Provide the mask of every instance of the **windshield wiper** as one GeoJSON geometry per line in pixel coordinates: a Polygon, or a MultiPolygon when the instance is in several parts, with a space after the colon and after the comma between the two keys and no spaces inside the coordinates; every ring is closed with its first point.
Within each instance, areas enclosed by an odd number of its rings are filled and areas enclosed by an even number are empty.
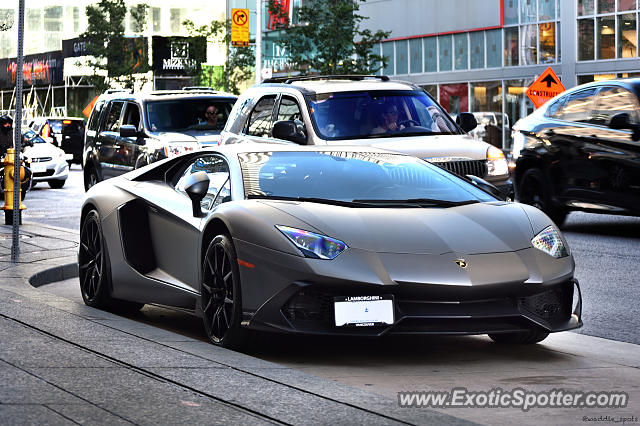
{"type": "Polygon", "coordinates": [[[353,202],[360,203],[388,205],[404,205],[402,206],[410,205],[448,207],[462,206],[463,205],[478,203],[480,201],[476,200],[453,201],[427,198],[414,198],[412,199],[401,199],[397,200],[385,199],[354,199],[353,202]]]}
{"type": "Polygon", "coordinates": [[[309,197],[296,197],[264,195],[254,194],[247,195],[247,199],[256,199],[277,200],[292,201],[305,202],[309,202],[333,205],[349,207],[377,207],[376,205],[363,202],[355,201],[357,200],[349,201],[339,200],[319,198],[309,197]]]}

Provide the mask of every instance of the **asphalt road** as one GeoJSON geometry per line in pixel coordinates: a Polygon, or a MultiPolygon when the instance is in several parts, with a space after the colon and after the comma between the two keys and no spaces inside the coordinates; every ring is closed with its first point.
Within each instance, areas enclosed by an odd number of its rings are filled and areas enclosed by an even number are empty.
{"type": "MultiPolygon", "coordinates": [[[[576,332],[609,339],[640,344],[640,306],[637,302],[640,289],[640,218],[620,216],[599,215],[575,212],[570,214],[563,231],[576,260],[576,276],[581,284],[584,304],[583,311],[584,327],[576,332]]],[[[82,171],[78,165],[74,165],[66,184],[62,189],[54,190],[44,183],[40,183],[28,193],[25,202],[28,208],[24,214],[24,220],[32,221],[77,230],[79,225],[79,215],[84,193],[82,171]]],[[[202,335],[198,321],[181,313],[174,313],[158,308],[149,307],[144,310],[142,320],[189,334],[202,335]]],[[[74,279],[67,282],[48,286],[49,291],[60,292],[81,302],[74,279]]]]}

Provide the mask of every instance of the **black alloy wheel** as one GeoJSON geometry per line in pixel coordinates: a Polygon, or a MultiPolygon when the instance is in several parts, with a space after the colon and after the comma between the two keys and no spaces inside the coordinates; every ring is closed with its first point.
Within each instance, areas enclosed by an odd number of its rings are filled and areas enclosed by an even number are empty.
{"type": "Polygon", "coordinates": [[[229,236],[225,235],[218,235],[210,243],[205,254],[202,268],[201,299],[204,327],[208,337],[214,344],[225,347],[239,349],[246,344],[246,332],[240,328],[241,312],[241,301],[239,275],[239,270],[235,250],[229,236]]]}
{"type": "Polygon", "coordinates": [[[91,210],[85,217],[81,230],[80,237],[80,246],[78,258],[80,287],[82,296],[86,305],[99,308],[105,307],[109,300],[108,289],[108,275],[106,254],[99,215],[96,210],[91,210]]]}
{"type": "Polygon", "coordinates": [[[549,334],[548,332],[541,330],[532,330],[528,331],[509,333],[503,333],[489,334],[488,336],[494,341],[498,343],[513,344],[534,344],[540,342],[546,338],[549,334]]]}
{"type": "Polygon", "coordinates": [[[567,210],[558,206],[554,206],[551,200],[551,191],[550,186],[541,170],[537,169],[530,169],[525,172],[518,185],[519,193],[519,202],[531,205],[546,213],[558,227],[563,225],[568,214],[567,210]]]}
{"type": "Polygon", "coordinates": [[[98,176],[96,171],[94,167],[92,165],[91,167],[87,167],[85,170],[85,191],[87,191],[93,186],[99,182],[98,176]]]}

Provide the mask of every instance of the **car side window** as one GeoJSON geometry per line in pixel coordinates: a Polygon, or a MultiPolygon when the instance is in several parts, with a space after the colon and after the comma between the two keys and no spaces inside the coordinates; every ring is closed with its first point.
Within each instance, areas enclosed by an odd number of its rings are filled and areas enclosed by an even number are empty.
{"type": "Polygon", "coordinates": [[[229,169],[228,165],[224,159],[220,157],[212,155],[207,155],[195,159],[190,162],[178,179],[175,185],[175,189],[185,194],[186,197],[185,184],[187,179],[191,174],[202,171],[206,172],[210,180],[207,193],[201,202],[201,207],[205,210],[210,210],[224,202],[230,201],[231,188],[229,169]]]}
{"type": "Polygon", "coordinates": [[[567,100],[560,114],[559,118],[563,120],[574,122],[582,122],[586,123],[590,121],[591,116],[590,116],[594,103],[595,88],[589,88],[591,89],[584,90],[571,94],[567,100]]]}
{"type": "Polygon", "coordinates": [[[548,117],[556,118],[560,118],[562,111],[565,100],[566,101],[567,97],[565,96],[560,98],[554,102],[547,108],[546,115],[548,117]]]}
{"type": "Polygon", "coordinates": [[[96,104],[93,109],[92,113],[90,117],[88,126],[88,130],[93,130],[93,131],[97,130],[99,122],[99,119],[105,103],[106,102],[102,101],[97,103],[96,104]]]}
{"type": "Polygon", "coordinates": [[[125,102],[119,101],[115,101],[110,104],[110,108],[108,112],[107,118],[102,130],[115,132],[119,131],[120,125],[120,120],[119,122],[120,116],[125,102]]]}
{"type": "Polygon", "coordinates": [[[270,95],[262,98],[256,105],[251,113],[248,123],[246,134],[253,136],[264,137],[269,137],[271,131],[273,110],[276,98],[275,95],[270,95]]]}
{"type": "Polygon", "coordinates": [[[135,126],[139,131],[140,127],[140,110],[137,104],[133,103],[127,103],[127,104],[122,125],[131,125],[135,126]]]}
{"type": "Polygon", "coordinates": [[[632,124],[638,124],[637,110],[638,106],[636,97],[632,93],[621,87],[603,87],[598,94],[596,104],[593,114],[592,123],[606,126],[614,115],[621,113],[628,113],[632,124]]]}

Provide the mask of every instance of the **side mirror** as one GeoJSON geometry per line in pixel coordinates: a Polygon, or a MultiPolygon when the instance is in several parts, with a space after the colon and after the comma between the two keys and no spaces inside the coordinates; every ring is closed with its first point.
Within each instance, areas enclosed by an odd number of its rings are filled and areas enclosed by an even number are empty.
{"type": "Polygon", "coordinates": [[[132,125],[122,125],[119,131],[120,137],[135,137],[138,135],[138,131],[136,127],[132,125]]]}
{"type": "Polygon", "coordinates": [[[203,170],[192,174],[186,179],[185,186],[185,191],[191,200],[192,204],[193,217],[202,217],[202,213],[201,202],[207,193],[208,192],[210,180],[208,176],[203,170]]]}
{"type": "Polygon", "coordinates": [[[299,144],[306,144],[307,140],[306,135],[300,131],[299,132],[298,125],[293,121],[277,121],[274,125],[272,135],[275,138],[281,139],[293,142],[299,144]]]}
{"type": "Polygon", "coordinates": [[[466,175],[466,177],[472,184],[489,193],[495,197],[501,200],[505,201],[506,197],[502,193],[497,187],[483,179],[474,175],[466,175]]]}
{"type": "Polygon", "coordinates": [[[466,112],[461,112],[463,113],[458,114],[456,118],[456,124],[462,128],[465,132],[469,132],[477,127],[477,121],[474,115],[470,113],[466,112]]]}

